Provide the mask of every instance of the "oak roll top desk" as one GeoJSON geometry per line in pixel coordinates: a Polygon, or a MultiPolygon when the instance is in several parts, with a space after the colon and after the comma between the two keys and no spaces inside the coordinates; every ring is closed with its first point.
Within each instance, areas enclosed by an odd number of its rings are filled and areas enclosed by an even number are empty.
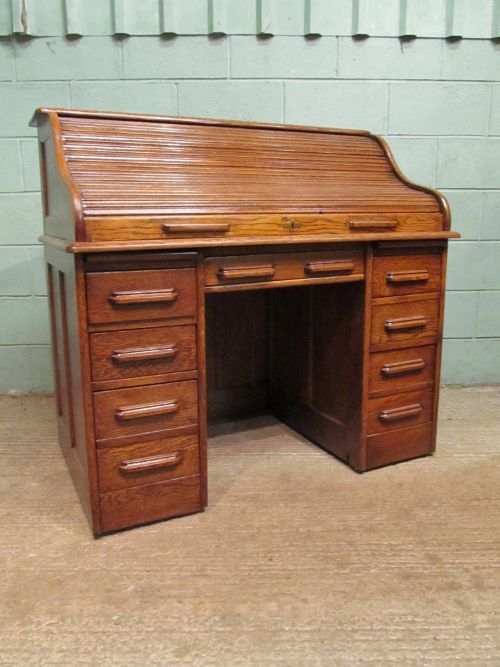
{"type": "Polygon", "coordinates": [[[447,240],[452,236],[448,203],[439,192],[411,183],[401,174],[384,140],[365,131],[40,108],[31,122],[38,127],[41,166],[44,227],[60,444],[95,535],[202,510],[207,504],[207,419],[224,419],[268,411],[360,472],[431,453],[435,448],[447,240]]]}

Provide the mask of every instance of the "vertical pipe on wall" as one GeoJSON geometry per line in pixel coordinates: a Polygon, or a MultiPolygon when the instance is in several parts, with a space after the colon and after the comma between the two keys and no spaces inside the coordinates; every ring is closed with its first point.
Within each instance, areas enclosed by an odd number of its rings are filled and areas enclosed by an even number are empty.
{"type": "Polygon", "coordinates": [[[256,35],[272,35],[272,0],[256,0],[256,35]]]}
{"type": "Polygon", "coordinates": [[[116,34],[130,34],[127,23],[127,5],[126,0],[112,0],[112,10],[113,32],[116,34]]]}
{"type": "Polygon", "coordinates": [[[492,18],[492,28],[491,37],[494,39],[500,39],[500,2],[497,1],[493,3],[492,18]]]}
{"type": "Polygon", "coordinates": [[[229,21],[229,9],[227,0],[208,0],[208,34],[230,34],[229,21]]]}
{"type": "Polygon", "coordinates": [[[304,0],[304,35],[313,35],[320,34],[315,25],[315,18],[314,13],[313,0],[304,0]]]}
{"type": "Polygon", "coordinates": [[[456,9],[456,4],[455,0],[447,0],[446,5],[445,30],[445,35],[447,38],[456,37],[462,37],[462,32],[460,22],[458,19],[456,9]]]}
{"type": "Polygon", "coordinates": [[[64,9],[65,29],[66,35],[77,35],[81,36],[83,33],[83,5],[80,0],[64,0],[63,9],[64,9]]]}
{"type": "Polygon", "coordinates": [[[416,33],[412,32],[409,26],[409,17],[408,0],[400,0],[399,13],[399,37],[416,37],[416,33]]]}
{"type": "Polygon", "coordinates": [[[159,24],[160,34],[169,33],[176,33],[176,25],[174,13],[174,9],[173,4],[171,0],[159,0],[159,24]]]}
{"type": "Polygon", "coordinates": [[[27,0],[10,0],[11,13],[12,29],[13,33],[29,34],[29,24],[27,0]]]}

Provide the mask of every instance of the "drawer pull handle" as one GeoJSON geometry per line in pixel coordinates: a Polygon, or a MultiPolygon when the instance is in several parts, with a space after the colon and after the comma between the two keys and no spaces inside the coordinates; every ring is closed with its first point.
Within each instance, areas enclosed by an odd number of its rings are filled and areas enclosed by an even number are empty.
{"type": "Polygon", "coordinates": [[[379,419],[384,422],[388,423],[407,419],[419,416],[422,413],[423,407],[418,403],[392,409],[384,410],[379,415],[379,419]]]}
{"type": "Polygon", "coordinates": [[[236,266],[232,267],[230,266],[219,268],[217,275],[220,280],[235,280],[259,278],[272,278],[275,273],[274,265],[262,265],[258,266],[236,266]]]}
{"type": "Polygon", "coordinates": [[[178,465],[182,462],[183,456],[180,450],[168,455],[160,455],[142,458],[143,459],[134,459],[121,461],[118,467],[119,467],[120,472],[130,474],[128,473],[133,473],[159,469],[178,465]]]}
{"type": "Polygon", "coordinates": [[[387,320],[384,326],[387,331],[391,332],[395,332],[409,330],[419,328],[425,328],[428,323],[427,319],[423,316],[411,316],[413,317],[398,318],[391,320],[387,320]]]}
{"type": "Polygon", "coordinates": [[[414,359],[405,361],[384,364],[381,369],[381,373],[386,376],[393,376],[407,373],[420,371],[424,369],[425,363],[423,359],[414,359]]]}
{"type": "Polygon", "coordinates": [[[120,305],[141,304],[161,302],[172,302],[176,300],[178,296],[177,290],[173,288],[169,288],[165,289],[130,291],[115,291],[110,295],[109,300],[113,305],[120,305]]]}
{"type": "Polygon", "coordinates": [[[185,232],[192,233],[227,233],[230,229],[230,223],[165,223],[161,226],[165,233],[181,233],[185,232]]]}
{"type": "Polygon", "coordinates": [[[161,359],[173,357],[177,354],[178,349],[175,344],[167,344],[155,347],[145,348],[131,348],[123,350],[116,350],[112,352],[111,357],[112,361],[116,363],[128,363],[161,359]]]}
{"type": "Polygon", "coordinates": [[[387,283],[396,283],[419,282],[427,282],[430,277],[428,271],[424,270],[419,270],[415,271],[396,271],[387,273],[386,278],[387,283]]]}
{"type": "Polygon", "coordinates": [[[155,403],[117,408],[115,412],[115,416],[118,421],[126,421],[143,418],[159,416],[161,415],[174,413],[178,411],[179,405],[177,400],[173,399],[165,402],[155,403]]]}
{"type": "Polygon", "coordinates": [[[396,229],[400,223],[398,221],[390,220],[377,220],[371,221],[349,220],[349,228],[356,230],[358,229],[365,230],[396,229]]]}
{"type": "Polygon", "coordinates": [[[351,273],[355,267],[353,260],[327,261],[310,261],[305,263],[304,271],[309,274],[338,273],[351,273]]]}

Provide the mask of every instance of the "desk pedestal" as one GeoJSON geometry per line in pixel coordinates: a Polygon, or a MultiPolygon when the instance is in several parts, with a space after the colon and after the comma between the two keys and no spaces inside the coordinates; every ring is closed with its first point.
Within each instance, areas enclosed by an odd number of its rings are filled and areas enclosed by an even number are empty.
{"type": "Polygon", "coordinates": [[[213,251],[101,253],[76,256],[46,245],[60,442],[96,535],[204,509],[207,502],[207,419],[232,419],[268,411],[360,472],[434,452],[438,394],[446,241],[299,246],[290,251],[279,247],[213,251]]]}

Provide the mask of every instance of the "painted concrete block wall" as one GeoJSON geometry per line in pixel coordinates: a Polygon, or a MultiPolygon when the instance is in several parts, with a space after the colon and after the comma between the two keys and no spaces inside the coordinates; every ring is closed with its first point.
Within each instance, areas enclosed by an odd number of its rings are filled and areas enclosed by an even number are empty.
{"type": "Polygon", "coordinates": [[[0,391],[51,391],[52,385],[46,291],[41,249],[36,240],[42,231],[37,151],[34,131],[27,126],[34,107],[42,105],[216,117],[365,128],[386,136],[403,171],[416,182],[441,188],[450,200],[454,226],[464,237],[450,246],[443,374],[445,383],[500,382],[500,44],[487,40],[447,41],[435,38],[404,41],[394,38],[323,37],[315,39],[281,36],[264,39],[253,36],[211,37],[130,37],[120,39],[104,36],[67,40],[59,36],[30,40],[0,39],[0,303],[0,391]]]}

